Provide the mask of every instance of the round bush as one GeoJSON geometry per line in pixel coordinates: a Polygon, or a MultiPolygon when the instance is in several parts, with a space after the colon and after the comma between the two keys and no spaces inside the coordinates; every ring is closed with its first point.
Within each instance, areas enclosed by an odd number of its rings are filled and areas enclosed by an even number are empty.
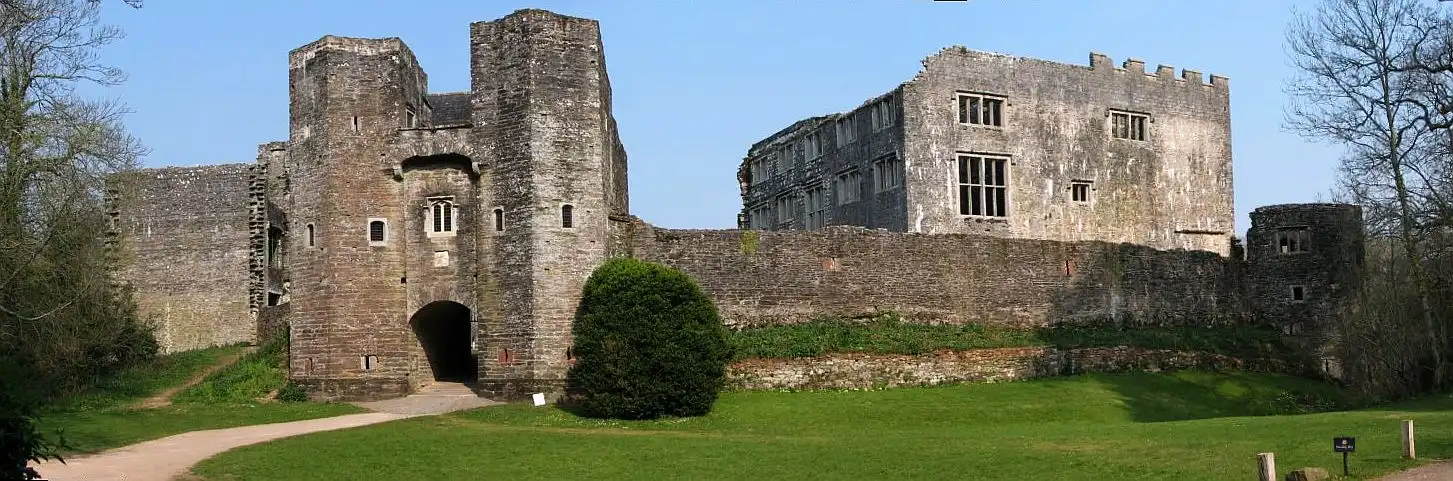
{"type": "Polygon", "coordinates": [[[585,416],[625,419],[652,419],[664,416],[697,416],[706,414],[717,399],[731,355],[727,332],[713,303],[690,277],[672,268],[635,259],[617,258],[606,261],[587,279],[573,328],[575,364],[570,370],[568,380],[573,400],[585,416]]]}

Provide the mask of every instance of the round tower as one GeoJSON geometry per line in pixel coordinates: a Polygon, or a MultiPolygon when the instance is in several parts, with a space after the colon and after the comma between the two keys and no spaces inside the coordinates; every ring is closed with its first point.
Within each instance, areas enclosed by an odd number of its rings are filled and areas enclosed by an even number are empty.
{"type": "Polygon", "coordinates": [[[1303,357],[1314,369],[1335,377],[1340,370],[1332,353],[1340,321],[1356,303],[1364,258],[1364,228],[1360,205],[1318,203],[1314,204],[1288,204],[1260,207],[1250,214],[1252,225],[1247,235],[1247,296],[1252,312],[1262,322],[1276,326],[1300,349],[1303,357]]]}

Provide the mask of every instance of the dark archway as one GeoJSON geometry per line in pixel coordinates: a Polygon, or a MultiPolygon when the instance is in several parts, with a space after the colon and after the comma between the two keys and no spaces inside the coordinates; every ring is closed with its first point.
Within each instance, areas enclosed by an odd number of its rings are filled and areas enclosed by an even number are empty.
{"type": "Polygon", "coordinates": [[[472,352],[472,339],[470,310],[461,304],[450,301],[436,301],[421,308],[410,318],[410,325],[426,355],[435,380],[442,381],[471,382],[476,380],[478,371],[476,358],[472,352]]]}

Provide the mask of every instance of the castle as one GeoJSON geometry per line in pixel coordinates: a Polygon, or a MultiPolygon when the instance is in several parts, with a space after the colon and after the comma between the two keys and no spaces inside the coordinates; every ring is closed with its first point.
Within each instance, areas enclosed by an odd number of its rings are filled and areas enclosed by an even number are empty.
{"type": "Polygon", "coordinates": [[[1137,60],[1117,68],[1099,54],[1085,67],[951,49],[929,58],[919,76],[852,112],[803,120],[751,147],[740,171],[744,210],[736,230],[657,229],[628,213],[626,154],[617,134],[602,43],[596,21],[524,9],[501,19],[471,24],[471,92],[430,93],[426,75],[402,40],[326,37],[289,52],[290,138],[260,145],[256,163],[148,169],[118,177],[111,200],[115,239],[143,310],[158,319],[158,337],[169,351],[290,335],[289,377],[319,399],[369,399],[403,395],[436,380],[469,380],[483,396],[510,400],[535,392],[559,392],[572,359],[570,326],[584,280],[608,256],[633,256],[672,265],[697,278],[733,328],[800,322],[820,316],[862,317],[892,311],[913,322],[964,323],[1027,327],[1069,323],[1132,325],[1273,325],[1310,346],[1312,358],[1325,361],[1332,320],[1352,302],[1362,258],[1361,214],[1357,207],[1325,203],[1257,208],[1245,249],[1233,243],[1228,80],[1162,67],[1150,75],[1137,60]]]}

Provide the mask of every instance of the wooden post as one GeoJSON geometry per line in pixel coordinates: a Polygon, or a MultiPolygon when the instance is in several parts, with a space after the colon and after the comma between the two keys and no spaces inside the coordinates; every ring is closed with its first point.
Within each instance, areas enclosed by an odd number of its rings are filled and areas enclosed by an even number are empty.
{"type": "Polygon", "coordinates": [[[1259,481],[1278,481],[1275,468],[1274,453],[1268,452],[1262,453],[1257,454],[1259,467],[1258,469],[1259,481]]]}
{"type": "Polygon", "coordinates": [[[1402,420],[1402,454],[1405,459],[1415,459],[1415,445],[1414,420],[1402,420]]]}

